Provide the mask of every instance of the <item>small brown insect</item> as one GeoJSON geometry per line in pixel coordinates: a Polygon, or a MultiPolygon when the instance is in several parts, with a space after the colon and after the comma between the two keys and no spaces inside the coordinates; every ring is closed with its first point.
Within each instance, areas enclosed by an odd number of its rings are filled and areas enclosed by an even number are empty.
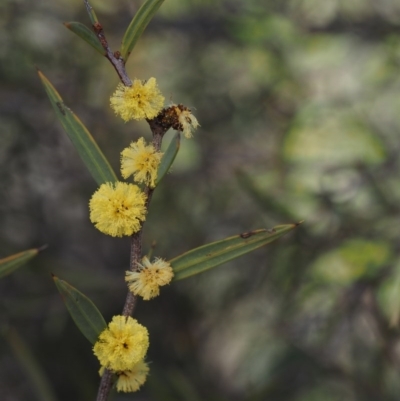
{"type": "Polygon", "coordinates": [[[56,102],[56,104],[61,113],[65,116],[66,114],[64,107],[64,104],[61,102],[56,102]]]}
{"type": "Polygon", "coordinates": [[[240,236],[241,238],[245,239],[250,237],[255,233],[251,231],[249,232],[241,233],[240,236]]]}

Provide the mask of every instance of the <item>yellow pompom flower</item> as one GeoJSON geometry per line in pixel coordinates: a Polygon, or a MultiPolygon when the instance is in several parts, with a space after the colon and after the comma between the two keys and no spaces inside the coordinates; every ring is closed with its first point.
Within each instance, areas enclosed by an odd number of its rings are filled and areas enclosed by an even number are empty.
{"type": "Polygon", "coordinates": [[[133,119],[137,120],[146,119],[152,119],[156,117],[163,108],[165,98],[162,95],[157,86],[156,79],[151,77],[148,81],[134,80],[132,86],[126,86],[121,83],[118,85],[116,90],[110,99],[110,104],[115,113],[121,117],[126,122],[133,119]]]}
{"type": "Polygon", "coordinates": [[[123,371],[118,374],[118,378],[116,386],[118,392],[134,392],[138,390],[145,382],[149,371],[149,366],[143,361],[138,362],[133,368],[128,371],[123,371]]]}
{"type": "Polygon", "coordinates": [[[155,181],[157,177],[158,167],[160,163],[163,153],[157,152],[152,144],[146,145],[144,138],[140,138],[137,142],[132,142],[129,147],[124,149],[121,153],[121,174],[125,179],[132,175],[134,175],[135,182],[141,182],[151,187],[155,187],[155,181]]]}
{"type": "Polygon", "coordinates": [[[173,271],[169,263],[159,258],[155,259],[154,263],[150,263],[147,257],[142,258],[142,264],[139,264],[139,271],[134,272],[132,271],[126,271],[125,281],[127,281],[130,291],[135,295],[141,296],[144,300],[148,300],[157,296],[160,292],[159,287],[169,284],[174,275],[173,271]]]}
{"type": "Polygon", "coordinates": [[[147,329],[131,317],[127,317],[118,315],[113,317],[107,328],[100,334],[98,339],[93,348],[94,353],[99,360],[102,366],[115,372],[132,370],[136,364],[143,360],[147,351],[149,344],[149,338],[147,329]]]}
{"type": "Polygon", "coordinates": [[[90,213],[90,219],[97,229],[106,234],[113,236],[121,237],[125,235],[128,236],[140,230],[141,222],[145,220],[146,209],[145,205],[146,201],[146,195],[136,185],[120,182],[114,184],[110,183],[102,184],[98,190],[93,195],[89,203],[90,213]]]}

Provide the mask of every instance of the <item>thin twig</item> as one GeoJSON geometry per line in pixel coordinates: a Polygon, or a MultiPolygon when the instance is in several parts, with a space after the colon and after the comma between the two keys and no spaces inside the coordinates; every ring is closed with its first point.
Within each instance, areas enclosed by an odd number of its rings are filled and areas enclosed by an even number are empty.
{"type": "MultiPolygon", "coordinates": [[[[125,86],[132,86],[132,82],[125,70],[125,63],[118,51],[113,53],[109,46],[102,26],[98,21],[95,13],[87,0],[83,0],[93,24],[93,28],[106,53],[106,57],[114,67],[120,79],[125,86]]],[[[141,259],[142,251],[142,242],[143,224],[141,228],[137,233],[132,235],[131,242],[130,270],[135,271],[141,259]]],[[[110,392],[112,386],[113,374],[110,370],[105,369],[99,387],[96,401],[106,401],[110,392]]],[[[147,121],[153,134],[153,145],[158,152],[161,149],[162,139],[167,129],[156,119],[147,121]]],[[[128,291],[122,314],[125,316],[131,316],[135,308],[138,298],[128,291]]],[[[154,189],[146,186],[145,192],[147,196],[146,205],[146,210],[148,210],[154,189]]]]}
{"type": "Polygon", "coordinates": [[[166,132],[168,128],[165,128],[156,117],[155,119],[151,120],[147,120],[149,124],[151,130],[153,134],[153,139],[152,143],[156,151],[160,151],[163,137],[166,132]]]}
{"type": "MultiPolygon", "coordinates": [[[[131,240],[130,270],[135,271],[141,259],[142,251],[142,243],[143,223],[140,230],[136,233],[132,235],[131,240]]],[[[113,373],[106,368],[101,380],[96,401],[106,401],[112,386],[113,373]]],[[[154,120],[148,121],[153,134],[153,145],[158,152],[161,149],[162,139],[166,131],[163,127],[154,120]]],[[[137,301],[137,297],[128,291],[122,314],[124,316],[131,316],[135,308],[137,301]]],[[[155,188],[146,187],[145,192],[147,196],[146,209],[148,211],[154,189],[155,188]]]]}
{"type": "Polygon", "coordinates": [[[110,370],[106,369],[105,369],[104,373],[103,373],[99,387],[97,396],[96,400],[99,401],[106,401],[108,397],[112,384],[112,380],[113,374],[110,370]]]}
{"type": "MultiPolygon", "coordinates": [[[[131,240],[130,266],[130,270],[133,271],[137,270],[138,264],[140,260],[142,253],[142,242],[143,224],[140,231],[132,235],[131,240]]],[[[128,291],[125,303],[122,314],[125,316],[132,316],[133,312],[136,305],[137,297],[133,295],[130,291],[128,291]]],[[[147,211],[147,204],[146,209],[147,211]]]]}
{"type": "Polygon", "coordinates": [[[109,46],[106,38],[104,32],[102,25],[98,22],[93,24],[93,28],[102,46],[106,52],[105,57],[108,59],[115,69],[120,79],[125,86],[132,86],[132,82],[126,72],[125,67],[125,63],[118,50],[114,54],[109,46]]]}
{"type": "Polygon", "coordinates": [[[84,0],[85,5],[88,13],[91,20],[93,29],[106,53],[105,57],[108,59],[115,69],[120,79],[125,86],[132,86],[132,82],[125,70],[125,62],[121,56],[120,51],[113,52],[109,46],[104,31],[103,27],[98,20],[97,17],[89,3],[88,0],[84,0]]]}
{"type": "Polygon", "coordinates": [[[90,5],[88,1],[89,0],[84,0],[84,3],[86,7],[86,9],[92,24],[94,24],[98,22],[97,16],[96,15],[93,9],[90,5]]]}

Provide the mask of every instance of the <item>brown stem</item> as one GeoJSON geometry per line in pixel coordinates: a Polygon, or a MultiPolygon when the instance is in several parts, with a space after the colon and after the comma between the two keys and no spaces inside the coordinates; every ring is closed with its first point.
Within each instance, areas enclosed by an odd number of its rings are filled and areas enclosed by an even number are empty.
{"type": "MultiPolygon", "coordinates": [[[[160,151],[161,149],[162,140],[164,135],[169,128],[169,126],[165,126],[162,121],[156,117],[152,120],[147,120],[148,123],[153,134],[153,138],[152,143],[156,151],[160,151]]],[[[159,115],[160,117],[165,109],[159,115]]]]}
{"type": "Polygon", "coordinates": [[[84,2],[87,12],[92,23],[93,24],[97,22],[98,22],[97,16],[96,15],[93,9],[90,5],[88,1],[89,0],[84,0],[84,2]]]}
{"type": "Polygon", "coordinates": [[[113,53],[109,46],[106,38],[104,32],[102,25],[98,22],[93,24],[93,28],[100,42],[106,53],[105,56],[108,59],[115,69],[120,79],[125,86],[132,86],[132,82],[126,72],[125,67],[125,63],[119,51],[113,53]]]}
{"type": "MultiPolygon", "coordinates": [[[[159,120],[155,119],[151,120],[147,120],[149,124],[151,130],[153,134],[153,138],[152,143],[156,151],[160,151],[161,149],[162,140],[164,135],[167,130],[164,126],[160,124],[159,120]]],[[[146,187],[145,191],[147,196],[146,209],[148,210],[152,197],[154,190],[154,188],[146,187]]]]}
{"type": "MultiPolygon", "coordinates": [[[[118,51],[113,53],[108,44],[102,25],[98,22],[92,9],[87,0],[83,0],[93,22],[93,28],[106,53],[105,55],[115,69],[120,79],[125,86],[132,86],[132,82],[125,70],[125,63],[118,51]]],[[[142,252],[142,242],[143,224],[141,229],[136,233],[132,235],[131,240],[130,270],[135,271],[141,258],[142,252]]],[[[153,145],[158,152],[161,149],[162,139],[168,128],[167,128],[156,118],[152,120],[147,120],[153,135],[153,145]]],[[[106,369],[101,379],[96,400],[97,401],[106,401],[112,386],[113,374],[110,370],[106,369]]],[[[128,291],[122,314],[127,317],[132,315],[137,302],[137,297],[128,291]]],[[[146,186],[145,192],[147,196],[146,205],[146,210],[148,211],[154,189],[146,186]]]]}
{"type": "MultiPolygon", "coordinates": [[[[131,240],[130,269],[133,271],[137,269],[137,266],[140,261],[142,253],[142,242],[143,224],[138,232],[132,235],[131,240]]],[[[110,370],[106,369],[101,379],[101,380],[96,401],[106,401],[112,386],[112,382],[113,374],[110,370]]],[[[158,152],[161,149],[162,139],[166,131],[167,130],[163,127],[154,119],[148,121],[153,134],[153,145],[158,152]]],[[[128,291],[122,314],[124,316],[131,316],[137,303],[137,297],[128,291]]],[[[146,209],[148,211],[154,190],[154,188],[146,187],[145,192],[147,196],[146,209]]]]}
{"type": "MultiPolygon", "coordinates": [[[[141,229],[136,233],[132,235],[131,240],[130,266],[130,270],[135,271],[142,255],[142,236],[144,223],[142,224],[141,229]]],[[[112,382],[113,374],[110,370],[106,369],[101,379],[96,401],[106,401],[112,386],[112,382]]],[[[162,138],[166,131],[152,120],[148,122],[153,133],[153,145],[158,151],[161,148],[162,138]]],[[[128,291],[125,303],[123,308],[122,315],[127,317],[132,315],[137,302],[137,297],[128,291]]],[[[146,186],[145,192],[147,196],[146,209],[148,211],[154,189],[146,186]]]]}
{"type": "MultiPolygon", "coordinates": [[[[140,231],[132,235],[131,240],[130,268],[131,272],[136,270],[142,254],[142,242],[143,224],[140,231]]],[[[137,297],[133,295],[130,291],[128,291],[125,303],[123,310],[122,315],[127,317],[132,315],[136,305],[137,297]]],[[[148,211],[148,198],[146,204],[146,208],[148,211]]]]}
{"type": "Polygon", "coordinates": [[[113,374],[110,370],[106,369],[103,374],[99,387],[97,396],[96,400],[99,401],[103,401],[107,400],[111,387],[113,374]]]}

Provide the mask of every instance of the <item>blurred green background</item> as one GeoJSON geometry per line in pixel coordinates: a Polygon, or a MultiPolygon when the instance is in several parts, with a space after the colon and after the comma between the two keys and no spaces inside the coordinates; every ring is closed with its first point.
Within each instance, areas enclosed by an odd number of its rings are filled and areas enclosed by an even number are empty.
{"type": "MultiPolygon", "coordinates": [[[[233,400],[258,401],[398,401],[400,389],[400,244],[400,166],[398,161],[400,125],[400,0],[166,0],[132,54],[128,67],[129,76],[144,79],[155,76],[168,103],[183,103],[192,108],[201,125],[193,140],[184,140],[173,170],[156,191],[145,228],[145,251],[156,241],[155,255],[168,259],[194,247],[253,229],[306,220],[296,231],[261,250],[203,274],[162,288],[161,296],[151,302],[140,302],[134,315],[150,330],[151,375],[143,389],[135,394],[114,394],[114,400],[166,401],[233,400]]],[[[141,136],[151,139],[146,122],[123,123],[109,108],[109,97],[119,81],[110,64],[61,24],[66,21],[89,22],[82,0],[2,0],[0,7],[0,257],[45,244],[50,247],[22,269],[0,281],[0,328],[9,335],[0,340],[0,392],[2,401],[42,400],[32,380],[33,369],[25,360],[30,353],[42,369],[59,401],[94,400],[99,380],[97,362],[88,343],[71,320],[49,275],[54,273],[90,296],[108,320],[120,313],[126,294],[123,273],[129,262],[129,239],[116,239],[100,234],[88,220],[88,200],[97,187],[59,124],[36,74],[35,66],[41,69],[92,133],[117,172],[120,151],[141,136]]],[[[91,0],[113,49],[117,50],[125,29],[142,1],[132,0],[91,0]]],[[[166,144],[174,132],[166,134],[166,144]]]]}

